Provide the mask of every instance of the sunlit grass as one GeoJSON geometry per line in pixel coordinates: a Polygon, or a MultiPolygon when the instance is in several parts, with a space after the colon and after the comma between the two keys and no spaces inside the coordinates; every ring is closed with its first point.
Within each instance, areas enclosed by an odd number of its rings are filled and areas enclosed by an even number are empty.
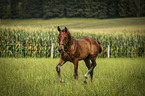
{"type": "Polygon", "coordinates": [[[61,71],[62,77],[65,81],[65,83],[61,83],[58,81],[58,77],[55,68],[59,61],[59,59],[39,58],[0,58],[0,91],[1,89],[0,95],[3,96],[57,96],[89,96],[93,96],[91,95],[100,96],[143,96],[144,94],[144,86],[145,80],[144,82],[145,69],[144,58],[122,58],[100,59],[102,58],[97,59],[97,65],[95,69],[94,70],[94,78],[93,83],[90,82],[90,78],[88,78],[88,84],[84,84],[83,82],[84,78],[84,74],[88,71],[83,61],[79,62],[79,67],[78,71],[79,75],[79,79],[78,80],[74,80],[73,75],[73,64],[72,64],[68,62],[63,66],[61,67],[61,71]]]}
{"type": "Polygon", "coordinates": [[[33,30],[41,30],[45,31],[52,30],[57,31],[57,26],[63,27],[62,28],[66,26],[72,32],[83,32],[87,33],[104,34],[112,34],[110,35],[124,34],[124,32],[129,33],[128,35],[130,35],[130,33],[137,31],[145,31],[145,18],[143,17],[141,18],[131,18],[107,19],[95,19],[91,18],[87,19],[83,18],[58,18],[46,20],[39,19],[35,19],[17,20],[1,20],[0,25],[1,23],[1,27],[6,28],[16,29],[33,30]]]}

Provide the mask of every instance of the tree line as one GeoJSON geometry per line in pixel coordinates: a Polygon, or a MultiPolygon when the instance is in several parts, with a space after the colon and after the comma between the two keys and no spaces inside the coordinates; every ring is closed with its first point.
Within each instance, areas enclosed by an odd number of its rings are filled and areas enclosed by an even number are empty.
{"type": "Polygon", "coordinates": [[[58,17],[73,17],[92,18],[106,18],[125,17],[138,17],[145,16],[145,0],[0,0],[0,18],[3,19],[9,19],[7,18],[13,19],[20,18],[18,19],[35,18],[41,18],[46,19],[58,17]]]}

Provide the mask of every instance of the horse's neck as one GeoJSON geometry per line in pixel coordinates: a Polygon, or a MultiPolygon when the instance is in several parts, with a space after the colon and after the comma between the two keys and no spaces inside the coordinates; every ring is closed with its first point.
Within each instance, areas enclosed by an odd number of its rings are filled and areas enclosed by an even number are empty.
{"type": "Polygon", "coordinates": [[[69,50],[67,52],[71,58],[75,59],[76,58],[80,55],[80,49],[78,48],[80,48],[78,43],[76,39],[74,38],[72,38],[70,44],[71,42],[70,47],[69,45],[67,50],[69,50]]]}
{"type": "Polygon", "coordinates": [[[68,49],[72,46],[73,42],[73,38],[71,36],[68,41],[67,48],[68,49]]]}
{"type": "Polygon", "coordinates": [[[72,37],[71,38],[69,41],[69,43],[67,47],[68,51],[71,51],[76,49],[77,43],[76,39],[72,37]]]}

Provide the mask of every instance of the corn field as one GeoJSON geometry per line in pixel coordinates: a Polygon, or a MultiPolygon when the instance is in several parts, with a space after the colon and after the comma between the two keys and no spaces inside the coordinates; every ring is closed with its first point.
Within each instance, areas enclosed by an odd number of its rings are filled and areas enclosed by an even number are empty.
{"type": "MultiPolygon", "coordinates": [[[[40,30],[34,31],[30,30],[16,29],[4,28],[0,28],[0,57],[50,57],[51,53],[51,47],[52,43],[54,44],[53,51],[53,57],[59,57],[58,46],[58,37],[57,39],[58,32],[57,32],[52,29],[53,30],[44,31],[40,30]]],[[[99,56],[104,58],[107,57],[108,44],[110,47],[110,57],[114,57],[112,58],[119,57],[144,57],[145,55],[145,34],[144,36],[145,31],[139,32],[142,34],[138,34],[138,32],[135,32],[137,34],[134,34],[126,35],[126,32],[124,30],[124,34],[120,34],[115,36],[114,35],[106,34],[97,34],[85,33],[73,32],[72,35],[73,36],[76,38],[80,38],[86,36],[88,36],[93,38],[96,40],[101,42],[102,47],[103,51],[102,52],[99,56]]]]}

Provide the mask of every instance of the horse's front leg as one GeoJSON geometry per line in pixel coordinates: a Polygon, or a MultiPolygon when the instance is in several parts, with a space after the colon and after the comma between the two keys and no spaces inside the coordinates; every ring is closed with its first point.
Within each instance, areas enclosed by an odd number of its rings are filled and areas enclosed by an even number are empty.
{"type": "Polygon", "coordinates": [[[74,63],[74,75],[73,75],[75,79],[78,79],[78,60],[75,60],[74,63]]]}
{"type": "Polygon", "coordinates": [[[60,82],[64,82],[64,80],[62,80],[60,72],[60,68],[66,61],[62,59],[60,59],[59,63],[56,67],[56,70],[58,74],[60,82]]]}

